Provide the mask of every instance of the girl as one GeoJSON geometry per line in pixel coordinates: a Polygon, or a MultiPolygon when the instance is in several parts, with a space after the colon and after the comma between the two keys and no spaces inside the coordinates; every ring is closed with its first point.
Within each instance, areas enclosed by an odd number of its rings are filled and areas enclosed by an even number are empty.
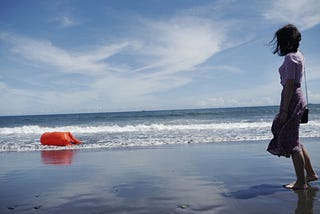
{"type": "Polygon", "coordinates": [[[292,183],[283,186],[286,188],[296,190],[307,189],[309,182],[317,180],[318,176],[313,169],[310,158],[306,149],[299,141],[299,131],[300,119],[306,107],[306,103],[304,99],[301,87],[301,82],[304,66],[304,58],[302,54],[298,49],[301,39],[301,35],[298,29],[294,25],[290,24],[281,28],[276,32],[272,41],[274,48],[273,54],[277,54],[280,56],[284,56],[284,61],[279,70],[280,78],[283,89],[281,95],[281,100],[279,113],[275,117],[271,129],[274,136],[269,145],[267,151],[274,155],[288,157],[286,158],[292,157],[297,179],[292,183]]]}

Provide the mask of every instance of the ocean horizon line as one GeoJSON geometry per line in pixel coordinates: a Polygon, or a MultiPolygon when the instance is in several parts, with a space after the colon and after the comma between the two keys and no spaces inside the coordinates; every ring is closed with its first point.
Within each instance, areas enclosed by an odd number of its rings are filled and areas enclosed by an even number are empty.
{"type": "MultiPolygon", "coordinates": [[[[256,106],[235,106],[217,107],[213,107],[193,108],[183,108],[169,109],[171,108],[165,109],[142,109],[138,110],[138,109],[134,110],[134,109],[130,110],[108,111],[85,112],[71,112],[51,113],[33,113],[27,114],[29,113],[23,114],[16,114],[0,115],[0,117],[17,117],[22,116],[20,117],[27,116],[45,116],[66,115],[72,115],[93,114],[108,114],[125,113],[129,113],[150,112],[156,112],[177,111],[182,111],[203,110],[209,110],[228,109],[255,108],[262,108],[275,107],[279,107],[279,105],[258,105],[256,106]]],[[[320,105],[320,104],[307,104],[310,105],[320,105]]]]}

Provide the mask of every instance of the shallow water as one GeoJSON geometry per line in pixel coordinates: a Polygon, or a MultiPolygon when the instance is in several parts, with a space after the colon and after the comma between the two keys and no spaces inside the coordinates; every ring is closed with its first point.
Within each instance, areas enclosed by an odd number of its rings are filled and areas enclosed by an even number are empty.
{"type": "MultiPolygon", "coordinates": [[[[274,117],[278,110],[278,107],[249,107],[244,108],[201,109],[189,110],[153,111],[107,113],[50,115],[22,116],[0,117],[0,152],[13,151],[33,151],[66,149],[62,148],[43,146],[40,143],[40,137],[44,132],[63,131],[67,131],[71,132],[84,143],[71,148],[72,149],[108,149],[134,147],[152,147],[156,145],[196,144],[200,143],[243,142],[262,140],[270,140],[272,136],[270,129],[274,117]]],[[[320,137],[320,105],[310,105],[310,123],[301,126],[300,134],[302,138],[309,138],[320,137]]]]}
{"type": "MultiPolygon", "coordinates": [[[[1,164],[0,177],[0,213],[32,213],[36,211],[46,213],[68,212],[85,213],[231,213],[320,213],[319,182],[315,182],[310,190],[297,192],[282,188],[282,184],[292,181],[294,177],[293,167],[290,159],[274,157],[265,151],[266,142],[229,142],[229,143],[208,144],[171,145],[143,148],[130,148],[107,150],[102,149],[90,150],[37,151],[31,152],[3,152],[0,157],[1,164]]],[[[319,137],[308,141],[304,144],[309,149],[316,171],[320,172],[319,137]]]]}

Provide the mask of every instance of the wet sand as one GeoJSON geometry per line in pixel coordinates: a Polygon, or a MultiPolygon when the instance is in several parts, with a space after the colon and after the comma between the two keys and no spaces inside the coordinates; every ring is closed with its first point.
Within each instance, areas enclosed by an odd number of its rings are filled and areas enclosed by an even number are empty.
{"type": "MultiPolygon", "coordinates": [[[[203,144],[195,144],[109,150],[75,150],[28,152],[12,152],[0,153],[0,213],[247,213],[320,213],[320,181],[314,182],[308,191],[295,191],[283,189],[282,185],[293,181],[295,177],[291,160],[286,158],[279,158],[271,155],[265,151],[268,142],[259,142],[247,142],[203,144]]],[[[309,139],[305,143],[313,162],[315,170],[320,174],[320,139],[309,139]]]]}

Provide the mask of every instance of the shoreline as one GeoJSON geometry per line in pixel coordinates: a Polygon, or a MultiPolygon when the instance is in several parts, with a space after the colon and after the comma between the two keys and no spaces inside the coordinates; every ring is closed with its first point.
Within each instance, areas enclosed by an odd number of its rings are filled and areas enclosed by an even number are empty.
{"type": "MultiPolygon", "coordinates": [[[[56,150],[25,152],[3,152],[0,156],[0,160],[2,164],[0,172],[0,213],[32,213],[36,211],[47,213],[66,212],[89,213],[295,213],[312,212],[317,214],[320,210],[319,181],[312,183],[310,189],[305,192],[282,189],[283,184],[291,182],[295,177],[291,159],[274,157],[266,151],[267,143],[258,141],[240,143],[238,142],[157,146],[145,148],[106,149],[88,150],[56,150]]],[[[303,139],[304,143],[310,154],[315,169],[320,175],[319,138],[303,139]]]]}
{"type": "MultiPolygon", "coordinates": [[[[68,146],[46,146],[43,148],[40,147],[43,146],[39,141],[38,144],[38,148],[34,149],[33,148],[29,149],[19,150],[14,149],[10,150],[0,150],[0,154],[13,153],[30,153],[34,152],[38,153],[44,151],[61,151],[70,150],[78,152],[97,152],[120,151],[137,150],[160,149],[168,149],[177,147],[192,146],[198,146],[205,145],[203,146],[209,145],[207,146],[214,145],[236,145],[240,144],[244,145],[257,144],[262,144],[267,145],[270,141],[265,139],[253,140],[249,139],[249,140],[222,141],[210,142],[203,142],[199,143],[191,141],[183,143],[161,144],[140,145],[122,144],[116,146],[94,147],[90,147],[94,144],[89,144],[83,143],[83,144],[68,146]]],[[[305,141],[306,142],[320,142],[320,137],[300,137],[303,145],[305,141]]]]}

